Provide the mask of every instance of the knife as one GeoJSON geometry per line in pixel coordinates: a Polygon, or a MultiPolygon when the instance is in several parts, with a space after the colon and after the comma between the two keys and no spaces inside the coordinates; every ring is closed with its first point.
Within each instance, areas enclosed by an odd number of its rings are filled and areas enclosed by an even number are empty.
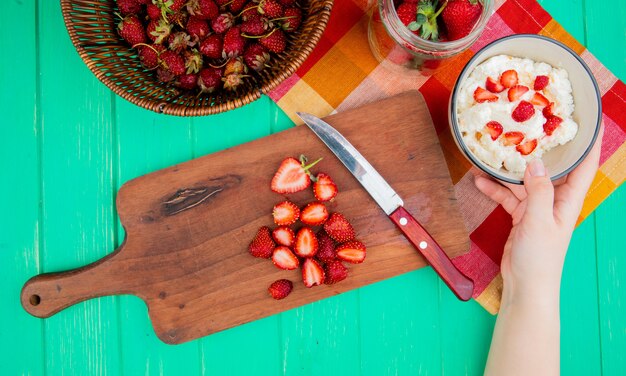
{"type": "Polygon", "coordinates": [[[373,167],[344,136],[326,122],[310,114],[299,112],[297,114],[305,123],[329,148],[355,177],[414,247],[427,261],[457,297],[465,302],[471,298],[473,291],[473,281],[460,272],[454,265],[443,250],[434,239],[414,217],[404,208],[402,199],[373,167]]]}

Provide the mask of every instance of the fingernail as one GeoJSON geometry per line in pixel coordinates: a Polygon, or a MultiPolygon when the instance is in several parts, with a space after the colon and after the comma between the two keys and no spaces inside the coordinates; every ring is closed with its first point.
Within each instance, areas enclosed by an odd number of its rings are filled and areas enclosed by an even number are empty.
{"type": "Polygon", "coordinates": [[[529,163],[528,167],[530,175],[536,177],[542,177],[546,175],[546,171],[541,159],[534,159],[529,163]]]}

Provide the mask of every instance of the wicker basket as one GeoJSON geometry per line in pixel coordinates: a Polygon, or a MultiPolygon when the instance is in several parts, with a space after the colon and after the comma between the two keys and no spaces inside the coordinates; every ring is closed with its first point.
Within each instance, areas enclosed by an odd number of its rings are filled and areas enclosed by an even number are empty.
{"type": "Polygon", "coordinates": [[[334,0],[301,0],[304,17],[299,30],[288,35],[288,47],[282,54],[272,55],[271,66],[260,72],[260,76],[249,77],[235,92],[221,91],[217,93],[198,95],[184,91],[157,81],[154,72],[145,70],[141,65],[134,50],[129,47],[118,35],[116,30],[118,19],[114,12],[115,0],[61,0],[63,17],[71,39],[81,57],[96,77],[117,94],[136,105],[156,112],[180,116],[199,116],[219,113],[240,107],[258,99],[261,95],[267,93],[296,71],[316,45],[327,24],[332,6],[334,0]]]}

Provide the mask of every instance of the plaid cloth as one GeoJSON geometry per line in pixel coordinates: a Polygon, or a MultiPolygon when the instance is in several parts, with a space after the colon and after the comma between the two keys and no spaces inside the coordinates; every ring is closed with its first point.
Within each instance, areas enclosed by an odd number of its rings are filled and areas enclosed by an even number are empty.
{"type": "Polygon", "coordinates": [[[502,280],[499,269],[503,248],[511,227],[511,217],[499,206],[477,191],[473,183],[471,167],[455,145],[448,128],[447,103],[455,81],[464,65],[476,51],[495,39],[515,33],[533,33],[548,36],[566,44],[580,55],[593,71],[601,90],[605,131],[599,171],[587,196],[579,221],[586,217],[625,180],[626,174],[626,87],[590,53],[568,33],[534,0],[497,0],[495,10],[480,39],[467,51],[448,61],[430,77],[424,76],[416,71],[394,74],[377,62],[370,52],[367,36],[368,19],[368,0],[343,0],[335,2],[330,21],[318,45],[297,72],[269,94],[294,122],[301,123],[294,111],[304,109],[318,116],[323,116],[416,88],[423,94],[428,106],[446,158],[462,215],[470,232],[471,246],[469,252],[452,260],[456,265],[475,281],[474,298],[492,314],[499,310],[502,287],[502,280]]]}

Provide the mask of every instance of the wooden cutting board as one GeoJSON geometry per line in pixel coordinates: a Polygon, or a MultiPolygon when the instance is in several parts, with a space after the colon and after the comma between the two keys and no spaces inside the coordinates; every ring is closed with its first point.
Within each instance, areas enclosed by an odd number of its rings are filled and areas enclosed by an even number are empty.
{"type": "MultiPolygon", "coordinates": [[[[299,126],[258,140],[139,177],[123,185],[117,196],[117,210],[127,234],[124,242],[115,252],[94,263],[75,270],[36,276],[25,284],[21,297],[23,307],[34,316],[47,317],[69,306],[90,298],[118,294],[134,294],[145,301],[156,333],[165,343],[181,343],[423,267],[425,262],[353,177],[316,136],[305,126],[299,126]],[[339,187],[339,196],[328,206],[330,211],[340,211],[352,222],[358,237],[367,245],[367,258],[363,264],[349,266],[349,278],[337,284],[305,288],[299,270],[285,271],[277,269],[270,260],[253,258],[246,247],[262,225],[272,226],[271,208],[286,198],[269,190],[270,179],[284,157],[305,154],[312,160],[323,156],[315,171],[324,171],[333,177],[339,187]],[[274,280],[286,278],[294,282],[294,291],[285,299],[277,301],[268,296],[267,288],[274,280]]],[[[327,117],[327,121],[345,135],[404,199],[405,205],[434,237],[452,258],[469,250],[468,234],[459,213],[451,180],[426,106],[419,92],[409,92],[364,107],[327,117]]],[[[313,199],[311,191],[307,190],[287,197],[302,206],[313,199]]]]}

